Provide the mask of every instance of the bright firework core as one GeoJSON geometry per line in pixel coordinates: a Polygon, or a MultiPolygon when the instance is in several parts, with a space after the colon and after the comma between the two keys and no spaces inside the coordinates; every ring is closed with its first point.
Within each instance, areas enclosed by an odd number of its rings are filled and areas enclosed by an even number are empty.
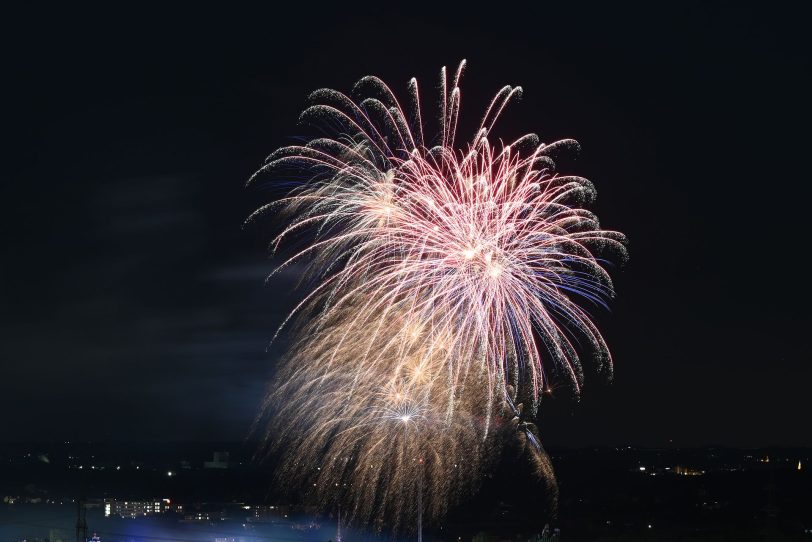
{"type": "Polygon", "coordinates": [[[502,434],[492,429],[492,418],[509,419],[510,438],[518,438],[542,478],[551,474],[532,421],[541,396],[556,373],[580,389],[582,373],[576,345],[587,345],[605,367],[612,368],[608,349],[591,316],[591,309],[604,306],[613,293],[604,253],[625,257],[624,235],[601,229],[597,217],[585,208],[596,197],[593,185],[581,176],[557,174],[553,159],[559,151],[579,149],[572,139],[545,144],[533,133],[506,144],[493,145],[491,133],[505,107],[521,95],[521,88],[506,86],[497,93],[467,145],[455,145],[463,61],[452,78],[442,69],[439,137],[425,139],[417,82],[411,79],[405,108],[385,83],[372,75],[361,79],[349,95],[327,89],[315,91],[301,119],[328,134],[275,151],[252,180],[271,173],[296,187],[281,199],[258,210],[251,218],[272,212],[290,219],[273,243],[276,249],[289,237],[312,235],[312,241],[288,257],[278,269],[306,260],[314,287],[289,317],[302,316],[295,344],[277,377],[276,390],[268,400],[279,411],[274,422],[275,445],[287,450],[284,473],[298,480],[314,476],[306,463],[321,465],[314,487],[340,487],[338,495],[320,498],[347,500],[356,517],[390,519],[396,526],[425,505],[430,518],[439,518],[454,498],[472,487],[502,434]]]}

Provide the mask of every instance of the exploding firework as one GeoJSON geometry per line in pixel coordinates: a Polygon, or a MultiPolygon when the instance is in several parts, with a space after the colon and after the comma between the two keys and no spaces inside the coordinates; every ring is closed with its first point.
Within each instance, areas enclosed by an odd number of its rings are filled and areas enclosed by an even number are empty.
{"type": "Polygon", "coordinates": [[[275,151],[249,182],[268,174],[298,183],[282,198],[258,210],[249,220],[272,212],[288,221],[273,243],[275,251],[290,237],[311,239],[304,247],[293,251],[277,269],[305,261],[311,290],[287,319],[301,317],[296,344],[279,373],[269,404],[276,412],[274,437],[290,450],[282,472],[325,493],[330,486],[352,501],[357,518],[403,518],[425,494],[427,512],[438,518],[455,495],[470,489],[489,453],[493,416],[514,421],[515,431],[541,476],[549,474],[549,464],[533,424],[523,419],[519,397],[528,400],[530,417],[535,415],[541,391],[548,385],[552,372],[561,370],[578,390],[583,376],[575,344],[586,340],[601,365],[612,368],[608,350],[588,310],[604,306],[613,293],[603,254],[626,257],[623,234],[601,229],[595,215],[584,208],[595,198],[594,186],[583,177],[556,174],[553,159],[558,151],[578,148],[572,139],[544,144],[532,133],[507,144],[494,144],[490,133],[507,104],[521,95],[521,88],[505,86],[493,98],[470,142],[456,146],[463,61],[449,82],[445,69],[441,73],[440,130],[436,140],[426,141],[417,83],[412,78],[405,108],[383,81],[375,77],[361,78],[349,96],[326,88],[313,93],[301,120],[321,127],[327,135],[275,151]],[[468,462],[457,461],[464,449],[468,462]]]}
{"type": "Polygon", "coordinates": [[[491,441],[481,438],[487,407],[486,376],[484,371],[468,373],[464,392],[454,397],[454,408],[449,402],[445,338],[415,326],[408,311],[396,310],[385,318],[374,318],[359,303],[347,303],[343,311],[333,312],[329,321],[320,320],[307,326],[279,375],[266,406],[273,411],[270,444],[280,456],[279,479],[284,485],[297,480],[306,489],[310,500],[329,506],[340,501],[352,517],[363,522],[388,520],[393,528],[411,527],[420,508],[428,521],[439,519],[458,498],[476,488],[482,468],[491,459],[491,441]]]}
{"type": "Polygon", "coordinates": [[[578,145],[570,139],[544,145],[533,133],[495,149],[488,138],[505,105],[522,93],[520,87],[504,87],[491,102],[472,141],[460,152],[453,146],[460,105],[459,82],[465,62],[461,63],[448,93],[444,69],[440,143],[428,148],[424,141],[416,80],[409,83],[412,112],[406,114],[389,88],[376,77],[365,77],[356,85],[353,95],[368,89],[368,97],[355,100],[334,90],[317,90],[310,98],[317,103],[305,109],[301,119],[332,128],[338,136],[312,139],[307,145],[285,147],[273,153],[259,173],[292,171],[308,179],[289,196],[259,210],[260,214],[283,206],[294,218],[273,243],[277,246],[294,232],[307,229],[315,232],[314,241],[283,263],[280,268],[313,255],[312,271],[321,281],[299,308],[316,299],[331,305],[325,314],[360,292],[369,300],[369,309],[385,315],[390,305],[409,306],[415,321],[433,321],[439,316],[456,330],[448,359],[456,376],[464,373],[472,363],[486,366],[491,394],[500,393],[523,372],[527,373],[536,399],[548,377],[544,367],[563,366],[578,386],[581,372],[572,337],[584,337],[608,362],[608,349],[586,310],[576,302],[601,305],[612,295],[611,280],[594,251],[610,249],[624,255],[623,235],[600,229],[596,216],[581,206],[594,198],[594,186],[582,177],[555,174],[551,156],[561,148],[578,145]]]}

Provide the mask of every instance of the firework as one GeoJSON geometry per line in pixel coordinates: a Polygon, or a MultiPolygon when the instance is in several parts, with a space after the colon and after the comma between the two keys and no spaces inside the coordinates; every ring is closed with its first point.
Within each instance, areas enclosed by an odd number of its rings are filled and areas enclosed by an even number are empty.
{"type": "Polygon", "coordinates": [[[277,251],[291,237],[310,241],[287,257],[278,269],[306,261],[306,280],[313,287],[281,327],[301,316],[296,343],[279,374],[268,404],[275,410],[275,438],[291,451],[283,462],[285,476],[306,480],[319,492],[331,486],[352,501],[358,518],[403,517],[425,493],[428,513],[438,518],[454,496],[472,487],[493,443],[490,429],[494,419],[515,419],[515,430],[541,476],[550,472],[535,426],[522,419],[519,398],[527,399],[531,418],[554,370],[566,374],[577,392],[583,379],[576,344],[585,341],[603,367],[612,368],[608,350],[588,311],[605,306],[613,291],[603,254],[626,257],[623,234],[601,229],[596,216],[584,208],[595,198],[594,186],[583,177],[556,174],[553,158],[562,149],[578,149],[571,139],[544,144],[532,133],[505,144],[492,142],[492,129],[506,106],[521,95],[521,88],[505,86],[493,98],[471,140],[456,146],[463,61],[451,79],[441,71],[440,130],[436,139],[426,141],[417,82],[412,78],[405,108],[383,81],[375,77],[361,78],[349,96],[327,88],[314,92],[301,120],[319,127],[328,135],[275,151],[250,182],[270,174],[296,184],[287,195],[258,210],[249,220],[271,213],[288,220],[272,244],[277,251]],[[470,462],[456,461],[463,449],[470,462]]]}
{"type": "Polygon", "coordinates": [[[282,369],[267,404],[273,415],[269,443],[280,456],[279,482],[306,488],[309,499],[329,507],[339,501],[356,521],[381,523],[387,519],[393,528],[412,527],[420,505],[428,521],[439,519],[460,496],[470,493],[479,484],[480,472],[492,455],[491,441],[481,438],[486,411],[487,389],[484,371],[467,374],[464,392],[456,395],[451,407],[444,340],[427,329],[417,327],[401,309],[373,322],[362,305],[347,302],[343,311],[334,311],[329,321],[307,326],[282,369]]]}
{"type": "Polygon", "coordinates": [[[304,175],[305,181],[288,196],[259,210],[258,215],[281,206],[293,219],[274,241],[275,248],[297,230],[314,231],[313,242],[284,262],[280,268],[313,255],[311,270],[319,282],[299,308],[319,298],[322,317],[361,291],[369,301],[369,310],[386,314],[388,306],[409,306],[415,321],[433,321],[439,317],[455,330],[448,360],[455,375],[451,388],[472,363],[487,367],[490,393],[504,393],[507,385],[526,373],[535,400],[550,376],[544,368],[563,367],[577,387],[582,377],[573,337],[582,337],[609,363],[608,348],[588,313],[579,303],[602,306],[613,293],[611,281],[595,252],[609,250],[625,255],[624,238],[619,232],[601,230],[596,216],[582,207],[595,197],[593,185],[583,177],[555,174],[552,156],[561,148],[578,146],[572,139],[544,144],[532,133],[495,148],[488,138],[505,105],[521,94],[521,87],[503,87],[491,102],[471,142],[459,151],[454,146],[460,99],[459,83],[464,61],[453,78],[450,93],[442,70],[441,130],[438,145],[427,147],[423,135],[417,83],[414,79],[409,83],[411,112],[405,112],[389,88],[376,77],[363,77],[355,87],[356,100],[334,90],[318,90],[310,98],[316,103],[303,111],[302,120],[331,127],[336,136],[312,139],[307,145],[285,147],[273,153],[256,176],[270,172],[304,175]]]}

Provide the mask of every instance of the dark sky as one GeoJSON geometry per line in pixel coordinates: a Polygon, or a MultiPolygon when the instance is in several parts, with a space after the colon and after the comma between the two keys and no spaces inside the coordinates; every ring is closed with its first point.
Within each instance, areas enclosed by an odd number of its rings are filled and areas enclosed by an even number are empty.
{"type": "Polygon", "coordinates": [[[309,91],[323,86],[346,90],[362,75],[377,74],[401,92],[412,75],[422,80],[424,100],[433,102],[439,67],[469,59],[463,86],[463,118],[474,124],[490,96],[507,82],[524,86],[524,99],[510,108],[499,127],[506,140],[532,130],[548,141],[573,136],[583,151],[560,168],[592,179],[598,189],[597,211],[605,227],[624,231],[630,238],[631,262],[615,272],[618,297],[601,321],[616,360],[614,382],[590,373],[578,403],[563,388],[542,407],[541,430],[548,445],[643,444],[812,445],[806,419],[812,410],[809,269],[810,52],[806,14],[771,3],[722,7],[682,2],[618,6],[497,4],[490,10],[318,8],[305,1],[283,9],[191,11],[92,10],[10,14],[3,35],[4,151],[0,230],[0,439],[228,440],[244,438],[280,351],[265,347],[293,300],[294,275],[263,284],[273,265],[265,248],[270,231],[241,229],[244,217],[270,197],[268,192],[244,189],[244,182],[272,150],[309,131],[296,123],[309,91]]]}

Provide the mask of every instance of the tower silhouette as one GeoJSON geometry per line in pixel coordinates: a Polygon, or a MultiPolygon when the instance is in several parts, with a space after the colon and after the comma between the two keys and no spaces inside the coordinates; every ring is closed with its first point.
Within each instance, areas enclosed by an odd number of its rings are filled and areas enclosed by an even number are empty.
{"type": "Polygon", "coordinates": [[[77,510],[76,533],[76,542],[87,542],[87,535],[88,529],[86,519],[86,510],[84,497],[77,498],[77,510]]]}

